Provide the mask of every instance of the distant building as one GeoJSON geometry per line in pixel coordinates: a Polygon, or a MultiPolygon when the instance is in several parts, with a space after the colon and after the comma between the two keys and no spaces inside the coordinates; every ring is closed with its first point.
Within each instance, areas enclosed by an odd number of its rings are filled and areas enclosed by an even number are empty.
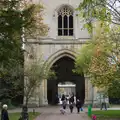
{"type": "Polygon", "coordinates": [[[76,85],[71,83],[66,83],[64,84],[58,84],[58,95],[62,96],[60,95],[65,94],[67,96],[71,95],[73,92],[75,96],[76,92],[76,85]]]}

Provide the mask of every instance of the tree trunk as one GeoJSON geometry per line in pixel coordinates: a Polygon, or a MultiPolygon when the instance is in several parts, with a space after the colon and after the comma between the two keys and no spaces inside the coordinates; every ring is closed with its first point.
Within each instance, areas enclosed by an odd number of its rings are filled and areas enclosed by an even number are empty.
{"type": "Polygon", "coordinates": [[[28,100],[29,100],[28,96],[26,96],[25,105],[28,106],[28,100]]]}

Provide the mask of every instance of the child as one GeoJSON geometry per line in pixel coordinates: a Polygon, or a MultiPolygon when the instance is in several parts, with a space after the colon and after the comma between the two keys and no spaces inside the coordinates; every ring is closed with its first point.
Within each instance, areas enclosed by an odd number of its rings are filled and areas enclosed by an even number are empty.
{"type": "Polygon", "coordinates": [[[69,106],[71,114],[73,111],[73,109],[74,107],[72,102],[70,102],[69,106]]]}
{"type": "Polygon", "coordinates": [[[65,112],[65,109],[61,108],[60,110],[61,114],[65,114],[66,110],[65,112]]]}
{"type": "Polygon", "coordinates": [[[96,120],[97,116],[96,118],[96,115],[92,115],[92,120],[96,120]]]}
{"type": "Polygon", "coordinates": [[[83,111],[83,108],[81,106],[80,111],[83,111]]]}

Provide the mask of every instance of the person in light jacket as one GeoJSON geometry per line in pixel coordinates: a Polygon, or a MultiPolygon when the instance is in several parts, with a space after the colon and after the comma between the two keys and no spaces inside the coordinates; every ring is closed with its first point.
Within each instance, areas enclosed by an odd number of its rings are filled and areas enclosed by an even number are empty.
{"type": "Polygon", "coordinates": [[[108,103],[108,98],[105,98],[103,95],[103,98],[101,100],[101,111],[104,107],[105,109],[106,111],[107,109],[107,104],[105,103],[108,103]]]}

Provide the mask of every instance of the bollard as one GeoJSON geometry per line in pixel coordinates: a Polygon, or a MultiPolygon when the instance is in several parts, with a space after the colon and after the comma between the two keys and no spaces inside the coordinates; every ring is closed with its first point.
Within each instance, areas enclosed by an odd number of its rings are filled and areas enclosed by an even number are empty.
{"type": "Polygon", "coordinates": [[[91,116],[91,112],[92,106],[90,104],[88,107],[88,116],[91,116]]]}

